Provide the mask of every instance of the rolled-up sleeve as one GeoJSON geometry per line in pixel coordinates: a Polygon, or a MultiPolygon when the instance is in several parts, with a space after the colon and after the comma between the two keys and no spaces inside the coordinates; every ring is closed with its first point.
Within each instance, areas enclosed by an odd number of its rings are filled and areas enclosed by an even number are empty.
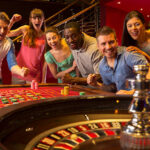
{"type": "Polygon", "coordinates": [[[10,49],[7,55],[7,61],[9,69],[10,71],[11,69],[14,65],[17,65],[15,53],[15,47],[13,43],[12,41],[10,49]]]}

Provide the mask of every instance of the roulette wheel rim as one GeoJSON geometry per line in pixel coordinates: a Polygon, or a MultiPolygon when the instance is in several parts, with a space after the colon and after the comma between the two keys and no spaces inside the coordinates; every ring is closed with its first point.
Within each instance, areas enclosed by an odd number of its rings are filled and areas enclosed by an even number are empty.
{"type": "Polygon", "coordinates": [[[120,139],[120,132],[123,125],[122,126],[122,121],[125,123],[129,121],[129,119],[101,119],[97,120],[83,121],[80,122],[72,123],[64,125],[51,129],[47,130],[33,138],[26,146],[25,150],[33,150],[37,148],[39,148],[42,150],[44,150],[44,147],[45,149],[47,144],[47,150],[54,150],[58,148],[61,150],[66,150],[70,149],[73,150],[77,150],[80,145],[87,141],[87,139],[82,137],[83,141],[75,144],[76,145],[71,145],[71,148],[67,148],[68,143],[65,143],[62,141],[69,140],[69,142],[76,140],[79,136],[80,139],[82,133],[83,134],[88,136],[86,132],[96,133],[96,135],[99,131],[104,134],[103,136],[101,135],[102,136],[97,135],[96,137],[92,137],[92,136],[88,139],[88,141],[90,140],[94,141],[98,141],[102,143],[104,141],[120,139]],[[59,131],[69,132],[68,131],[68,129],[72,129],[72,128],[76,129],[79,127],[83,127],[90,126],[94,126],[90,129],[88,129],[84,131],[76,131],[76,133],[70,133],[67,135],[63,137],[64,136],[59,136],[61,138],[58,140],[55,139],[55,143],[53,144],[47,143],[43,143],[47,138],[50,139],[51,135],[57,134],[58,135],[59,131]],[[106,126],[111,123],[113,125],[110,127],[106,126]],[[65,144],[64,145],[62,149],[61,148],[61,143],[65,144]],[[94,127],[95,125],[100,127],[95,127],[95,130],[94,127]],[[99,126],[102,125],[101,127],[99,126]],[[109,134],[110,131],[110,136],[109,134]],[[65,147],[66,145],[66,149],[65,147]],[[42,148],[43,146],[43,149],[42,148]]]}

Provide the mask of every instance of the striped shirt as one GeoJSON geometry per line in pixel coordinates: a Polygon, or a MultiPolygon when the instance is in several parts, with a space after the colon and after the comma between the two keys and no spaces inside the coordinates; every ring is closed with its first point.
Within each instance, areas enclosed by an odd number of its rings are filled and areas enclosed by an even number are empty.
{"type": "Polygon", "coordinates": [[[7,61],[9,69],[11,70],[11,67],[17,64],[16,62],[15,55],[15,50],[14,45],[11,39],[7,37],[3,40],[1,41],[0,42],[0,79],[2,78],[1,69],[3,59],[6,57],[7,54],[7,61]]]}

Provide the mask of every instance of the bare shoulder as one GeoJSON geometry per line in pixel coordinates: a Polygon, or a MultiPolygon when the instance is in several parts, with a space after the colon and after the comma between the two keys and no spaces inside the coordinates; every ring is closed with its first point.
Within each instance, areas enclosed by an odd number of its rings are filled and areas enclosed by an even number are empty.
{"type": "Polygon", "coordinates": [[[29,25],[24,25],[19,28],[23,31],[28,31],[29,29],[29,25]]]}
{"type": "Polygon", "coordinates": [[[24,37],[26,34],[29,30],[29,25],[24,25],[20,27],[20,30],[24,37]]]}
{"type": "Polygon", "coordinates": [[[49,49],[49,53],[54,56],[56,55],[56,54],[55,50],[51,49],[50,51],[49,49]]]}

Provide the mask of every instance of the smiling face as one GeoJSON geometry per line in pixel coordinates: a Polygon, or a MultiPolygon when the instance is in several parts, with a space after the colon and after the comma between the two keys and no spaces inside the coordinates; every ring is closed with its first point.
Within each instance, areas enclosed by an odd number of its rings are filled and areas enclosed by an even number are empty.
{"type": "Polygon", "coordinates": [[[97,37],[97,41],[98,47],[101,53],[105,56],[107,57],[105,58],[115,58],[117,53],[118,42],[117,41],[114,34],[112,32],[111,34],[105,35],[100,35],[97,37]]]}
{"type": "Polygon", "coordinates": [[[8,24],[2,20],[0,20],[0,41],[2,41],[6,36],[8,29],[8,24]]]}
{"type": "Polygon", "coordinates": [[[134,17],[130,19],[126,22],[128,23],[126,24],[129,35],[135,40],[137,40],[141,37],[145,30],[145,26],[144,25],[141,21],[141,20],[136,17],[134,17]]]}
{"type": "Polygon", "coordinates": [[[61,39],[60,35],[59,35],[54,32],[50,32],[46,33],[47,44],[53,49],[58,49],[61,43],[61,39]]]}
{"type": "Polygon", "coordinates": [[[79,32],[74,28],[66,28],[64,31],[64,36],[66,41],[68,45],[72,50],[77,49],[77,50],[81,48],[83,43],[83,37],[81,32],[79,32]]]}

